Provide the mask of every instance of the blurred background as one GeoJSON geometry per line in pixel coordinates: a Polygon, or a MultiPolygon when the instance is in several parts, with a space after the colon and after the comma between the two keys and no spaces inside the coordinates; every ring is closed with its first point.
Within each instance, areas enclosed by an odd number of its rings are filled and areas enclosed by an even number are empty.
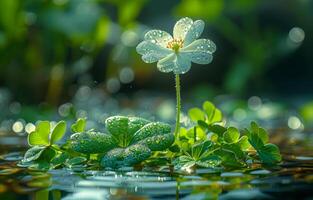
{"type": "Polygon", "coordinates": [[[252,118],[259,118],[272,123],[283,118],[290,129],[303,129],[305,123],[312,127],[313,117],[313,63],[312,59],[313,39],[313,1],[307,0],[149,0],[1,0],[0,5],[0,124],[1,130],[12,130],[20,134],[33,130],[35,121],[41,119],[73,118],[86,116],[99,122],[108,115],[118,112],[122,114],[138,114],[142,116],[152,116],[167,121],[174,119],[175,105],[174,77],[172,73],[166,74],[158,71],[155,64],[145,64],[135,50],[136,45],[143,39],[144,33],[150,29],[160,29],[170,32],[178,19],[185,16],[206,21],[206,27],[201,37],[211,39],[217,46],[213,62],[206,66],[193,65],[192,69],[182,77],[182,97],[185,110],[192,105],[200,106],[203,100],[213,100],[230,118],[239,123],[252,118]]]}

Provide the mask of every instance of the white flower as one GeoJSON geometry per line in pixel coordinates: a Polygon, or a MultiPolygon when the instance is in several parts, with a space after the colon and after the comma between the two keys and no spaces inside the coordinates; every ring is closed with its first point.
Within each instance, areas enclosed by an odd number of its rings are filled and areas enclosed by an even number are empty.
{"type": "Polygon", "coordinates": [[[207,64],[211,62],[213,58],[212,53],[214,53],[216,49],[215,44],[211,40],[205,39],[197,39],[203,31],[204,27],[204,22],[200,20],[193,21],[192,19],[186,17],[179,20],[175,25],[173,31],[173,37],[168,33],[164,31],[158,30],[152,30],[147,32],[144,37],[145,40],[139,44],[136,49],[138,53],[142,55],[143,62],[150,63],[157,62],[158,69],[162,72],[173,72],[176,74],[183,74],[190,70],[191,66],[191,62],[199,64],[207,64]]]}

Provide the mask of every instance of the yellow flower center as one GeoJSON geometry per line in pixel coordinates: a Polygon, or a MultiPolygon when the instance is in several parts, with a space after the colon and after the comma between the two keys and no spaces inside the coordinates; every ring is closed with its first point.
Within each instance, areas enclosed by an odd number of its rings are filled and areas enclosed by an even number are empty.
{"type": "Polygon", "coordinates": [[[176,54],[179,50],[179,49],[183,47],[183,40],[181,39],[173,39],[172,41],[168,42],[167,46],[166,47],[170,49],[173,49],[175,52],[176,54]]]}

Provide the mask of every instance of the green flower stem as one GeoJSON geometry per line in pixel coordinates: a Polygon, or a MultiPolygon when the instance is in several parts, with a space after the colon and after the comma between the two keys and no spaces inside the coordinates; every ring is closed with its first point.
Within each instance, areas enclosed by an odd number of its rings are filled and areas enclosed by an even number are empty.
{"type": "Polygon", "coordinates": [[[175,136],[176,140],[178,138],[178,134],[180,129],[180,118],[181,108],[181,104],[180,87],[180,79],[179,74],[175,74],[175,80],[176,86],[175,84],[176,92],[176,98],[177,102],[176,105],[176,121],[175,136]]]}

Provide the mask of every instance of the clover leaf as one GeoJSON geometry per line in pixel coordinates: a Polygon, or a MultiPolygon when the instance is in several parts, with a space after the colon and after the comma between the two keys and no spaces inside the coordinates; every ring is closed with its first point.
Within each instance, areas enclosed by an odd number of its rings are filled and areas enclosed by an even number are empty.
{"type": "Polygon", "coordinates": [[[167,124],[159,122],[151,122],[145,119],[136,117],[114,116],[108,118],[105,122],[107,133],[96,132],[92,130],[73,134],[71,137],[71,145],[74,150],[81,153],[92,154],[98,154],[100,153],[105,154],[101,160],[101,164],[103,167],[118,168],[124,166],[132,166],[150,157],[153,151],[162,151],[171,146],[174,141],[174,136],[171,132],[171,127],[167,124]]]}
{"type": "Polygon", "coordinates": [[[79,118],[73,125],[72,123],[71,130],[73,133],[79,132],[83,132],[85,130],[86,124],[86,118],[79,118]]]}
{"type": "Polygon", "coordinates": [[[188,114],[191,120],[195,122],[200,122],[203,126],[203,122],[207,124],[208,125],[215,124],[213,123],[220,122],[222,119],[222,115],[221,111],[214,106],[214,104],[208,101],[205,101],[202,106],[202,109],[198,108],[191,108],[188,112],[188,114]]]}
{"type": "Polygon", "coordinates": [[[225,141],[228,143],[234,143],[238,141],[240,136],[240,135],[239,131],[235,128],[233,127],[229,127],[226,132],[225,132],[223,136],[225,141]]]}
{"type": "Polygon", "coordinates": [[[61,121],[57,123],[53,129],[51,131],[51,126],[49,121],[40,121],[36,126],[36,127],[35,131],[31,132],[28,136],[28,142],[30,146],[34,146],[38,145],[43,146],[49,146],[56,143],[58,141],[64,136],[66,129],[66,123],[65,121],[61,121]]]}
{"type": "Polygon", "coordinates": [[[251,129],[250,131],[246,129],[246,134],[248,135],[249,141],[250,143],[257,152],[258,155],[263,164],[271,165],[275,164],[281,161],[281,155],[279,149],[276,145],[269,143],[268,142],[268,135],[265,129],[262,128],[258,126],[256,122],[251,122],[251,129]]]}
{"type": "Polygon", "coordinates": [[[180,156],[174,160],[174,164],[176,168],[186,169],[191,168],[196,166],[203,167],[213,167],[218,166],[221,162],[220,156],[214,155],[214,151],[218,148],[211,141],[207,140],[201,142],[200,142],[199,142],[191,146],[190,150],[185,152],[182,156],[180,156]]]}

